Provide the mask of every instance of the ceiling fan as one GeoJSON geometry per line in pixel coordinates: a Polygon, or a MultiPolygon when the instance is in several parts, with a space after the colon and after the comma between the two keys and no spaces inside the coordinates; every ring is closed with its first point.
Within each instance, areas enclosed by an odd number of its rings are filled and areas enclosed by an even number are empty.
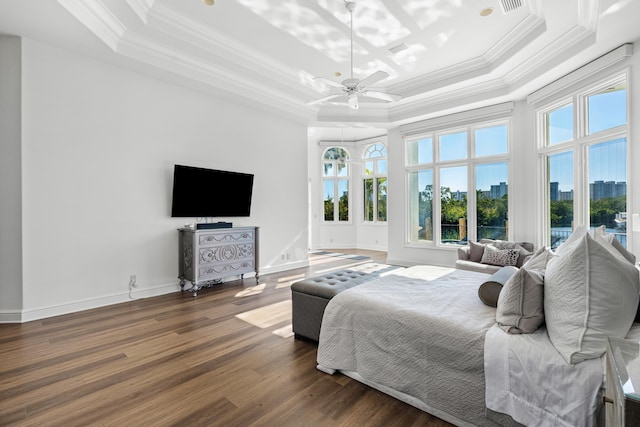
{"type": "Polygon", "coordinates": [[[320,77],[316,77],[315,80],[319,80],[332,87],[341,89],[340,91],[310,102],[307,105],[312,105],[327,102],[342,97],[346,96],[347,100],[346,104],[352,109],[359,109],[358,99],[358,95],[365,97],[374,98],[389,102],[401,100],[401,96],[366,88],[390,76],[389,74],[381,70],[375,72],[362,80],[357,79],[353,77],[353,12],[356,6],[355,1],[345,1],[345,6],[350,14],[351,23],[350,27],[351,35],[351,73],[350,78],[346,79],[339,83],[320,77]]]}

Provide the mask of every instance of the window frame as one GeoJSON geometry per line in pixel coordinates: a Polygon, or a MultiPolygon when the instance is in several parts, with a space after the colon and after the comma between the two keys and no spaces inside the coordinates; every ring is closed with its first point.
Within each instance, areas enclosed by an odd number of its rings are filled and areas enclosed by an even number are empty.
{"type": "MultiPolygon", "coordinates": [[[[405,137],[404,149],[405,177],[405,222],[406,226],[405,235],[405,247],[434,247],[455,250],[468,244],[469,240],[477,241],[477,208],[476,185],[476,165],[502,163],[507,163],[507,185],[512,181],[511,174],[512,120],[510,116],[502,116],[495,119],[466,121],[458,125],[454,123],[450,126],[414,133],[409,137],[405,137]],[[441,196],[441,179],[440,172],[443,168],[465,166],[467,170],[467,243],[463,245],[442,243],[441,196]],[[432,189],[433,193],[432,208],[432,224],[433,240],[412,240],[411,230],[410,187],[410,173],[428,169],[432,171],[432,189]],[[507,131],[507,145],[505,153],[476,156],[476,130],[506,125],[507,131]],[[467,132],[467,155],[464,159],[446,160],[440,160],[440,136],[461,132],[467,132]],[[409,164],[409,143],[431,137],[433,161],[429,163],[409,164]]],[[[512,200],[508,198],[508,213],[512,210],[512,200]]],[[[507,231],[510,238],[513,227],[509,227],[507,231]]]]}
{"type": "Polygon", "coordinates": [[[363,192],[362,209],[362,223],[368,225],[381,224],[388,225],[388,204],[387,207],[387,220],[379,220],[379,209],[378,202],[379,198],[378,189],[378,180],[383,177],[387,183],[387,198],[388,196],[388,154],[386,144],[379,142],[373,142],[365,147],[362,156],[362,188],[363,192]],[[367,202],[366,197],[366,180],[373,180],[373,208],[373,220],[369,220],[366,218],[367,210],[366,206],[367,202]],[[384,155],[375,157],[366,157],[372,147],[376,147],[381,145],[384,155]],[[387,162],[387,173],[379,173],[378,163],[381,159],[387,162]],[[372,174],[366,174],[366,162],[373,162],[374,168],[372,174]]]}
{"type": "MultiPolygon", "coordinates": [[[[539,167],[539,204],[541,212],[539,221],[541,244],[545,246],[551,246],[551,220],[550,216],[551,202],[548,163],[548,157],[568,151],[573,153],[573,184],[574,188],[573,211],[573,221],[572,230],[580,224],[591,228],[590,215],[589,147],[622,138],[626,138],[626,173],[625,182],[629,183],[630,173],[630,132],[629,128],[630,106],[629,88],[630,84],[630,74],[627,69],[602,78],[596,81],[572,90],[570,94],[547,103],[535,109],[536,127],[536,141],[539,167]],[[590,96],[597,94],[610,86],[625,83],[626,97],[626,124],[598,131],[590,134],[588,118],[589,112],[588,100],[590,96]],[[546,139],[546,128],[545,115],[554,110],[569,103],[573,104],[573,139],[549,146],[546,139]]],[[[626,191],[626,205],[628,211],[631,201],[631,193],[626,191]]],[[[627,247],[630,247],[631,233],[626,231],[627,247]]]]}
{"type": "Polygon", "coordinates": [[[322,153],[321,160],[321,195],[322,217],[322,223],[327,225],[332,224],[352,224],[353,211],[352,208],[351,168],[350,161],[351,155],[349,151],[346,147],[338,145],[326,146],[322,153]],[[326,220],[324,215],[325,193],[325,183],[333,180],[334,198],[334,220],[326,220]],[[347,181],[347,191],[348,197],[347,206],[348,220],[340,220],[340,214],[339,193],[340,181],[347,181]],[[345,152],[344,162],[339,162],[339,159],[329,159],[325,158],[328,152],[333,149],[339,149],[345,152]],[[335,174],[331,176],[324,176],[324,167],[325,163],[332,163],[335,174]],[[345,176],[338,176],[338,165],[344,165],[347,171],[345,176]]]}

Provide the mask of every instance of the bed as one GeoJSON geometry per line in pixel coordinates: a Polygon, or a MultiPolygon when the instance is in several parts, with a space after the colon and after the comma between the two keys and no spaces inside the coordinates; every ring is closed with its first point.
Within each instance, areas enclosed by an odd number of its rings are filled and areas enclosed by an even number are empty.
{"type": "MultiPolygon", "coordinates": [[[[483,304],[478,297],[478,287],[490,275],[482,273],[434,266],[415,266],[344,291],[333,298],[327,306],[323,319],[318,349],[318,369],[330,374],[338,371],[454,424],[461,426],[500,426],[531,425],[588,426],[597,425],[602,415],[602,388],[604,384],[604,356],[575,364],[568,364],[553,346],[544,327],[531,334],[510,335],[496,325],[496,309],[483,304]]],[[[640,325],[634,325],[627,336],[640,340],[640,325]]]]}

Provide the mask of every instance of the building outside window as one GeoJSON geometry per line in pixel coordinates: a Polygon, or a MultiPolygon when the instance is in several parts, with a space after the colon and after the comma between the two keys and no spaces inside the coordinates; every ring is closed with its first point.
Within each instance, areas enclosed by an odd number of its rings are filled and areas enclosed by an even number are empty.
{"type": "Polygon", "coordinates": [[[349,154],[344,148],[338,147],[331,147],[326,150],[323,155],[323,190],[324,222],[348,222],[350,218],[349,214],[349,167],[348,163],[349,158],[349,154]]]}
{"type": "Polygon", "coordinates": [[[383,144],[378,143],[370,146],[366,149],[363,155],[363,173],[364,207],[364,222],[387,222],[387,151],[383,144]]]}
{"type": "Polygon", "coordinates": [[[578,224],[593,228],[604,225],[608,233],[613,234],[625,248],[627,243],[626,224],[627,200],[627,139],[628,135],[627,114],[627,93],[626,74],[576,93],[565,99],[538,110],[538,142],[545,178],[545,223],[547,244],[553,248],[558,247],[578,224]]]}
{"type": "Polygon", "coordinates": [[[439,244],[465,244],[469,239],[478,240],[483,238],[508,239],[508,170],[509,142],[508,121],[476,124],[461,128],[427,133],[406,140],[406,170],[408,194],[408,242],[435,242],[439,244]]]}

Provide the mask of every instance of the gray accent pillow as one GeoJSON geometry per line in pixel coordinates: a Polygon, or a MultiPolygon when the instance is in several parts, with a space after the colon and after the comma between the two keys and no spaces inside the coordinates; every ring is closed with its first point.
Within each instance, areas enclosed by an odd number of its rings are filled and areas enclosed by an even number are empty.
{"type": "Polygon", "coordinates": [[[492,245],[488,245],[484,247],[484,252],[482,256],[481,263],[502,266],[516,266],[520,253],[519,249],[500,249],[492,245]]]}
{"type": "Polygon", "coordinates": [[[478,295],[481,301],[488,306],[493,307],[497,307],[499,295],[503,286],[518,270],[516,267],[510,266],[505,266],[489,277],[485,282],[481,284],[478,290],[478,295]]]}
{"type": "Polygon", "coordinates": [[[496,317],[499,327],[511,334],[533,333],[544,323],[544,272],[539,270],[530,270],[526,268],[520,268],[505,284],[499,297],[497,306],[496,317]]]}
{"type": "Polygon", "coordinates": [[[482,257],[484,252],[485,246],[484,244],[473,242],[475,241],[469,241],[470,249],[470,261],[477,262],[481,262],[482,257]]]}

